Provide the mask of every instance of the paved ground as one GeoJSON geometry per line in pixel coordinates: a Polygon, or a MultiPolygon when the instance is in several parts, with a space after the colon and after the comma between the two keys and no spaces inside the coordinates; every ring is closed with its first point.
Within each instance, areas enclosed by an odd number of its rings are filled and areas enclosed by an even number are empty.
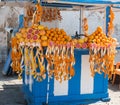
{"type": "MultiPolygon", "coordinates": [[[[24,105],[24,97],[22,91],[22,81],[17,79],[17,76],[13,75],[15,76],[4,76],[2,75],[2,71],[0,71],[0,105],[24,105]]],[[[94,104],[88,104],[91,105],[120,105],[120,88],[119,90],[118,85],[111,86],[113,85],[109,84],[109,94],[111,99],[110,102],[105,103],[101,102],[98,102],[94,104]]],[[[2,67],[0,63],[0,67],[2,70],[2,67]]]]}
{"type": "MultiPolygon", "coordinates": [[[[22,91],[22,80],[18,80],[16,75],[8,76],[3,76],[2,74],[2,70],[0,72],[0,105],[24,105],[24,97],[22,91]]],[[[2,69],[3,67],[0,63],[0,68],[2,69]]]]}
{"type": "Polygon", "coordinates": [[[114,86],[110,84],[112,83],[109,83],[109,91],[108,89],[109,93],[109,96],[111,100],[108,102],[98,102],[94,104],[88,104],[91,105],[120,105],[120,88],[119,90],[118,85],[114,85],[114,86]]]}

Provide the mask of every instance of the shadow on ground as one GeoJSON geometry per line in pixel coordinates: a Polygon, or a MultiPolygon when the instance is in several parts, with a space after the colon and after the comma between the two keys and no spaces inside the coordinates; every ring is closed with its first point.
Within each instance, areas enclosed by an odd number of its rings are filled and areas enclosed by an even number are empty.
{"type": "Polygon", "coordinates": [[[21,88],[21,85],[3,85],[3,87],[4,88],[0,89],[0,105],[24,105],[24,99],[21,88]]]}
{"type": "Polygon", "coordinates": [[[22,82],[17,79],[18,78],[17,75],[4,76],[2,73],[2,71],[4,64],[0,64],[0,105],[24,105],[24,96],[22,92],[22,82]]]}
{"type": "Polygon", "coordinates": [[[113,84],[109,83],[109,89],[115,92],[120,91],[118,84],[111,85],[113,84]]]}

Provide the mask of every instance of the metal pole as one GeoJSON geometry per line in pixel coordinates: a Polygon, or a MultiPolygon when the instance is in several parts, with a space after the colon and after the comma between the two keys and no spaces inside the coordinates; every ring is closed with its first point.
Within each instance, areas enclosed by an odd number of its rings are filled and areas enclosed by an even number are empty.
{"type": "Polygon", "coordinates": [[[106,35],[108,35],[108,24],[110,20],[109,16],[110,12],[109,13],[110,9],[110,6],[109,6],[107,7],[106,8],[106,35]]]}
{"type": "Polygon", "coordinates": [[[81,20],[81,6],[80,9],[80,15],[79,22],[80,20],[79,29],[79,34],[81,34],[81,23],[82,25],[81,20]]]}
{"type": "Polygon", "coordinates": [[[80,23],[79,30],[79,34],[82,34],[82,26],[83,14],[83,6],[81,6],[80,9],[80,23]]]}

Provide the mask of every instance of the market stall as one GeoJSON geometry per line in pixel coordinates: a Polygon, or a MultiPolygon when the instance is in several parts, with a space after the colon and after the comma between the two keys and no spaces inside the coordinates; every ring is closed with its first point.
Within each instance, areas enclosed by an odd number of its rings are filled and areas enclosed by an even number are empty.
{"type": "Polygon", "coordinates": [[[46,11],[50,13],[46,18],[45,10],[47,7],[43,8],[40,6],[40,3],[36,4],[36,12],[29,11],[30,15],[33,15],[32,25],[30,27],[25,21],[27,18],[23,16],[20,18],[23,19],[24,17],[24,27],[20,29],[14,38],[12,38],[12,50],[11,54],[12,62],[12,67],[14,71],[18,73],[20,79],[22,74],[23,84],[23,90],[25,95],[25,99],[26,99],[29,105],[40,105],[44,104],[55,105],[59,104],[64,105],[68,105],[87,104],[92,103],[98,101],[109,101],[110,99],[108,93],[108,77],[110,78],[113,72],[113,67],[117,41],[111,37],[113,30],[113,24],[114,14],[111,7],[108,6],[113,2],[96,1],[92,2],[88,1],[72,1],[62,0],[57,1],[50,0],[52,1],[41,1],[41,5],[46,6],[55,7],[63,7],[72,8],[75,6],[83,8],[84,4],[86,9],[88,5],[93,8],[96,4],[98,5],[102,5],[106,6],[106,15],[107,21],[106,30],[104,33],[101,27],[97,27],[92,34],[88,35],[88,25],[86,17],[83,20],[83,31],[85,38],[81,39],[75,39],[68,36],[66,32],[62,29],[56,28],[49,28],[37,23],[41,20],[44,21],[48,21],[57,20],[61,20],[62,18],[60,14],[60,10],[57,8],[51,8],[46,11]],[[56,11],[56,15],[51,13],[52,10],[54,14],[56,11]],[[22,63],[25,65],[21,68],[22,63]],[[40,17],[43,16],[43,18],[40,17]]]}

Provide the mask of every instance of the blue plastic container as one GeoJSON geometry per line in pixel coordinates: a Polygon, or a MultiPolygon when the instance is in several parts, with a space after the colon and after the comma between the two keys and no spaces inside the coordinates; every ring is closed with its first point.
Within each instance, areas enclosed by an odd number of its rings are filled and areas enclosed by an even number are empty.
{"type": "Polygon", "coordinates": [[[60,83],[53,79],[50,80],[49,87],[50,85],[49,91],[47,91],[48,80],[47,78],[43,81],[42,82],[38,82],[30,76],[27,76],[24,71],[23,76],[23,91],[26,99],[28,103],[28,105],[44,105],[46,103],[47,99],[47,93],[49,93],[48,102],[49,105],[72,105],[89,104],[98,101],[109,101],[108,90],[108,78],[104,78],[104,74],[96,74],[94,78],[91,75],[90,69],[89,66],[89,51],[87,50],[81,50],[75,49],[75,57],[76,63],[74,67],[75,69],[75,75],[71,80],[60,83]]]}

